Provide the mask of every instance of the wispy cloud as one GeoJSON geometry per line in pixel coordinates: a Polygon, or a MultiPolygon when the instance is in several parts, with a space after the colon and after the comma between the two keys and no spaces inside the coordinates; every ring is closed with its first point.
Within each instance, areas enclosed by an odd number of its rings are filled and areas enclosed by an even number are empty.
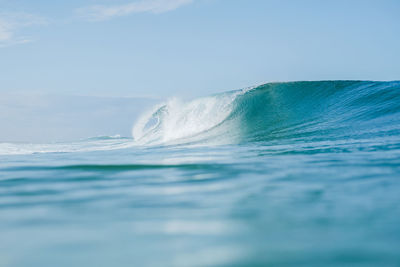
{"type": "Polygon", "coordinates": [[[171,11],[180,7],[184,5],[192,3],[195,0],[139,0],[141,1],[132,2],[127,4],[111,6],[97,5],[86,7],[81,8],[77,10],[80,15],[90,20],[104,20],[120,16],[126,16],[135,13],[140,13],[145,12],[157,14],[166,12],[171,11]]]}
{"type": "Polygon", "coordinates": [[[11,45],[25,43],[33,41],[26,36],[21,34],[21,29],[35,25],[44,24],[46,23],[45,19],[34,15],[23,13],[0,13],[0,47],[2,47],[11,45]]]}

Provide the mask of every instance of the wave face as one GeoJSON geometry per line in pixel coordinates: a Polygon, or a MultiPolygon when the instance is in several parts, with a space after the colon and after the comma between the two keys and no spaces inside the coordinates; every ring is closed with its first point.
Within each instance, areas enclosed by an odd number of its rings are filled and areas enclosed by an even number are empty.
{"type": "Polygon", "coordinates": [[[175,99],[158,106],[151,112],[142,116],[133,128],[133,137],[136,144],[144,145],[177,144],[228,144],[248,142],[256,142],[291,139],[312,140],[320,140],[344,138],[365,138],[392,135],[398,135],[400,131],[400,82],[346,81],[314,81],[306,82],[270,83],[251,88],[219,94],[190,101],[185,103],[175,99]]]}

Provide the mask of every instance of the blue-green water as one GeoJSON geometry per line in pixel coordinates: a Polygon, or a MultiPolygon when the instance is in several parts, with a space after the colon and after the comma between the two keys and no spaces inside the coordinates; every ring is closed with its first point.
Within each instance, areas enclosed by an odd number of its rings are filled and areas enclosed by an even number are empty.
{"type": "Polygon", "coordinates": [[[317,82],[276,83],[207,97],[187,102],[172,100],[143,115],[133,129],[133,138],[111,137],[93,138],[72,143],[44,144],[20,144],[0,143],[0,266],[400,266],[400,82],[326,81],[317,82]]]}

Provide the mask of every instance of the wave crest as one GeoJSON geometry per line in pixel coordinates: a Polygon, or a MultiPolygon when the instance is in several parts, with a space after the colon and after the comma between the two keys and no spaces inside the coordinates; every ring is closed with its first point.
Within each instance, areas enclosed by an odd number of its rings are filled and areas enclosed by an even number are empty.
{"type": "Polygon", "coordinates": [[[134,126],[132,131],[135,142],[142,145],[155,144],[173,144],[177,143],[198,141],[205,138],[206,133],[212,134],[210,131],[225,122],[230,115],[232,114],[236,98],[250,90],[250,88],[197,99],[188,102],[184,102],[176,98],[171,99],[167,103],[157,106],[150,112],[143,115],[134,126]]]}

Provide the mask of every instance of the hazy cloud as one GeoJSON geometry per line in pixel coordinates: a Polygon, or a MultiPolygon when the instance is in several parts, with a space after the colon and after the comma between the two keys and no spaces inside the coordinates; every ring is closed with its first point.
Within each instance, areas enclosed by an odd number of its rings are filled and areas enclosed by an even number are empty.
{"type": "Polygon", "coordinates": [[[25,36],[20,33],[22,29],[34,25],[44,24],[47,22],[43,18],[29,14],[21,13],[0,13],[0,47],[2,47],[17,44],[26,43],[32,41],[31,39],[25,36]]]}
{"type": "Polygon", "coordinates": [[[155,14],[167,12],[178,8],[182,6],[193,2],[193,0],[143,0],[139,1],[133,2],[127,4],[111,6],[97,5],[86,7],[81,8],[77,10],[80,15],[90,20],[104,20],[109,19],[114,17],[130,15],[129,14],[146,12],[155,14]]]}

